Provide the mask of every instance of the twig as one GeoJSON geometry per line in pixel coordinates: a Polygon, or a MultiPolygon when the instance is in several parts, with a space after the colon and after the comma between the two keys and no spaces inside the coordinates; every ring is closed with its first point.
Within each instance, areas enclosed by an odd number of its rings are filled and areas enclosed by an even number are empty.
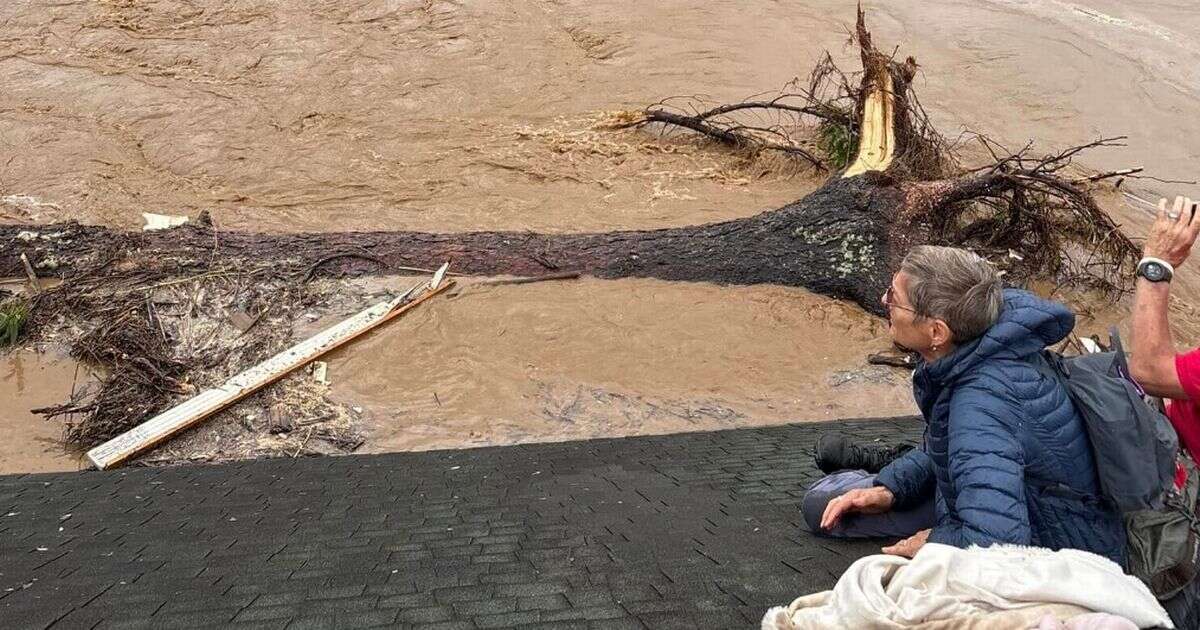
{"type": "Polygon", "coordinates": [[[307,282],[311,280],[316,271],[325,263],[341,258],[358,258],[370,261],[376,263],[385,269],[389,267],[388,263],[377,257],[368,254],[349,252],[344,252],[325,257],[317,261],[310,266],[303,276],[303,282],[307,282]]]}
{"type": "Polygon", "coordinates": [[[1142,167],[1130,168],[1107,172],[1076,179],[1071,182],[1074,184],[1079,184],[1089,182],[1094,182],[1114,177],[1127,176],[1142,172],[1145,169],[1142,167]]]}
{"type": "Polygon", "coordinates": [[[26,273],[30,289],[33,295],[39,295],[41,292],[40,282],[36,274],[25,253],[20,253],[20,259],[26,273]]]}
{"type": "MultiPolygon", "coordinates": [[[[429,274],[436,273],[437,270],[416,267],[402,266],[396,266],[390,268],[400,271],[405,271],[419,273],[427,273],[429,274]]],[[[446,273],[447,276],[453,276],[462,277],[468,275],[468,274],[458,272],[448,271],[446,273]]]]}
{"type": "Polygon", "coordinates": [[[582,276],[580,272],[561,272],[537,276],[502,279],[485,280],[477,283],[476,286],[490,286],[517,285],[559,280],[577,279],[582,276]]]}
{"type": "Polygon", "coordinates": [[[823,170],[828,170],[824,163],[814,155],[802,147],[766,141],[749,134],[740,133],[734,128],[727,128],[698,117],[670,112],[660,109],[650,109],[645,112],[645,119],[638,124],[655,122],[680,126],[709,137],[727,145],[739,148],[773,150],[802,157],[816,168],[823,170]]]}
{"type": "Polygon", "coordinates": [[[76,361],[75,364],[70,395],[71,398],[74,399],[76,394],[76,390],[78,373],[80,365],[80,362],[76,361]]]}
{"type": "MultiPolygon", "coordinates": [[[[432,274],[437,270],[417,267],[405,266],[391,266],[385,261],[377,257],[367,254],[347,252],[337,254],[323,258],[314,263],[308,269],[304,276],[304,282],[311,280],[317,269],[322,265],[337,258],[346,257],[355,257],[374,262],[386,269],[390,270],[432,274]]],[[[467,275],[461,273],[448,271],[445,275],[454,276],[462,276],[467,275]]]]}
{"type": "Polygon", "coordinates": [[[160,317],[158,315],[152,304],[150,296],[146,296],[146,301],[147,317],[149,321],[156,323],[163,342],[167,343],[168,339],[160,317]]]}
{"type": "Polygon", "coordinates": [[[1164,179],[1152,176],[1137,175],[1131,178],[1135,179],[1143,179],[1153,181],[1160,183],[1171,184],[1194,185],[1200,183],[1196,180],[1182,180],[1164,179]]]}
{"type": "Polygon", "coordinates": [[[783,99],[795,96],[812,100],[810,96],[804,95],[785,94],[769,101],[749,101],[718,106],[694,116],[702,120],[736,111],[751,109],[774,109],[809,115],[828,120],[845,124],[854,124],[851,118],[831,107],[820,105],[796,106],[778,102],[783,99]]]}
{"type": "Polygon", "coordinates": [[[306,433],[305,438],[292,456],[292,458],[297,458],[302,450],[305,448],[315,428],[316,427],[310,427],[306,433]]]}

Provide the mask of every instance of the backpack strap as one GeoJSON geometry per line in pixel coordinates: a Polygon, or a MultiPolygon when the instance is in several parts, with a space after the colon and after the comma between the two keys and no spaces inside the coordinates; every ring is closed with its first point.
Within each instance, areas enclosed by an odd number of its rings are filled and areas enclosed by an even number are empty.
{"type": "Polygon", "coordinates": [[[1118,329],[1116,326],[1110,326],[1109,330],[1110,342],[1110,346],[1109,351],[1114,352],[1117,364],[1127,375],[1129,371],[1126,352],[1125,353],[1118,329]]]}
{"type": "MultiPolygon", "coordinates": [[[[1073,406],[1076,406],[1075,397],[1068,382],[1069,374],[1069,368],[1068,363],[1061,354],[1049,349],[1045,349],[1031,359],[1031,364],[1047,379],[1059,383],[1066,393],[1073,406]]],[[[1111,503],[1101,495],[1094,495],[1081,492],[1062,483],[1053,483],[1037,478],[1026,476],[1026,481],[1043,493],[1069,499],[1076,500],[1089,505],[1112,508],[1111,503]]]]}
{"type": "Polygon", "coordinates": [[[1117,326],[1109,326],[1110,346],[1110,350],[1119,353],[1123,358],[1124,354],[1123,346],[1117,326]]]}
{"type": "MultiPolygon", "coordinates": [[[[1110,351],[1114,353],[1114,363],[1121,377],[1133,384],[1139,395],[1146,399],[1147,394],[1143,387],[1135,380],[1133,379],[1131,371],[1128,365],[1127,354],[1125,353],[1117,327],[1114,325],[1109,328],[1110,342],[1110,351]]],[[[1162,410],[1162,404],[1160,400],[1158,409],[1162,410]]]]}

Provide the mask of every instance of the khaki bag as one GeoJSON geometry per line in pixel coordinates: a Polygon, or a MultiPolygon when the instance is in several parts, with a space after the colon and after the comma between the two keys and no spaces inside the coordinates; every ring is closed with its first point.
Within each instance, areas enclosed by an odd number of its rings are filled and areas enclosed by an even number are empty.
{"type": "Polygon", "coordinates": [[[1127,537],[1127,560],[1129,572],[1143,581],[1160,600],[1166,600],[1177,594],[1196,578],[1200,565],[1200,513],[1196,502],[1200,495],[1200,472],[1191,457],[1181,453],[1177,459],[1187,475],[1182,488],[1171,487],[1165,495],[1163,508],[1129,512],[1124,515],[1127,537]]]}

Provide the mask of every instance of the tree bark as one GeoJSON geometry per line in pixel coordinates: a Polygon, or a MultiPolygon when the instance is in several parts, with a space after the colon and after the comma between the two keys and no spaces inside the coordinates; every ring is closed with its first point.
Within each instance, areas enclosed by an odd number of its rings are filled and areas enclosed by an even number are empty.
{"type": "Polygon", "coordinates": [[[192,226],[152,232],[126,233],[98,226],[73,224],[0,226],[0,275],[20,274],[20,254],[25,253],[33,263],[65,277],[101,264],[116,243],[125,254],[111,264],[123,270],[139,264],[152,269],[166,265],[199,272],[220,265],[278,265],[281,270],[300,271],[323,259],[348,252],[364,254],[387,265],[350,258],[329,262],[329,268],[354,268],[379,274],[396,267],[435,267],[449,260],[454,271],[475,275],[501,274],[536,275],[551,271],[576,272],[602,278],[636,277],[746,285],[764,283],[803,287],[819,293],[856,302],[872,312],[879,312],[878,297],[890,280],[889,267],[906,251],[909,239],[893,230],[893,217],[910,204],[911,190],[875,172],[863,176],[831,179],[823,187],[795,203],[751,217],[704,225],[655,230],[553,235],[522,232],[483,232],[448,234],[394,231],[284,234],[235,232],[192,226]]]}
{"type": "Polygon", "coordinates": [[[864,68],[858,108],[863,136],[881,140],[872,147],[860,147],[860,161],[885,166],[851,177],[832,176],[820,189],[789,205],[751,217],[705,225],[656,230],[558,235],[517,232],[434,233],[382,232],[274,234],[226,232],[199,225],[155,232],[122,233],[101,227],[64,224],[45,226],[0,226],[0,275],[19,274],[19,256],[23,253],[44,270],[51,268],[64,277],[86,268],[173,265],[175,269],[210,269],[216,264],[279,265],[281,269],[302,269],[335,255],[358,254],[329,262],[329,268],[351,268],[380,273],[388,271],[371,257],[391,267],[433,267],[447,261],[460,273],[536,275],[550,271],[577,272],[603,278],[638,277],[737,284],[767,283],[802,287],[828,296],[853,301],[869,311],[880,313],[878,297],[890,281],[890,271],[907,250],[928,238],[920,219],[954,188],[915,183],[931,175],[920,137],[913,129],[906,94],[917,65],[911,58],[898,64],[873,48],[860,8],[857,32],[864,68]],[[118,246],[122,253],[119,260],[110,255],[118,246]]]}

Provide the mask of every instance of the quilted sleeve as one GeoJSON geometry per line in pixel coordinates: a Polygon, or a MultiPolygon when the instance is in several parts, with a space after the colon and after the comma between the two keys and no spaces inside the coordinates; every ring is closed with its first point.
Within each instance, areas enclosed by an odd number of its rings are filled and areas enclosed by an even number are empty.
{"type": "Polygon", "coordinates": [[[875,484],[889,489],[895,497],[894,509],[903,509],[914,506],[931,496],[935,491],[936,484],[932,461],[922,449],[912,449],[883,468],[876,478],[875,484]]]}
{"type": "Polygon", "coordinates": [[[1014,399],[999,383],[987,387],[967,386],[955,392],[951,401],[948,439],[949,473],[957,496],[947,515],[931,533],[929,541],[966,548],[971,545],[988,546],[996,543],[1031,544],[1031,529],[1025,495],[1024,464],[1023,450],[1012,430],[1020,416],[1014,399]]]}

